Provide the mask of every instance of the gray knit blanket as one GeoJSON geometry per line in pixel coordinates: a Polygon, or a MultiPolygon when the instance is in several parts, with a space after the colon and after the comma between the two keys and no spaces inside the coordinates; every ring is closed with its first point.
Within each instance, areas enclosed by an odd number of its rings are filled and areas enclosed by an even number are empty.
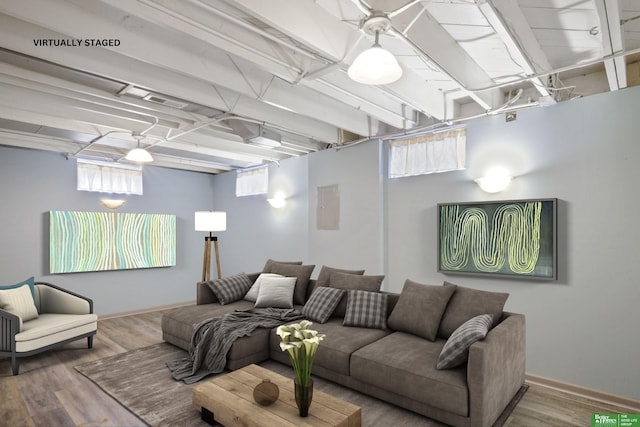
{"type": "Polygon", "coordinates": [[[243,311],[239,310],[214,318],[205,320],[195,325],[188,356],[184,358],[172,361],[166,363],[175,380],[181,380],[188,384],[194,383],[211,374],[223,372],[225,368],[227,355],[233,343],[239,338],[250,335],[257,328],[272,328],[302,319],[302,314],[295,309],[255,308],[243,311]]]}

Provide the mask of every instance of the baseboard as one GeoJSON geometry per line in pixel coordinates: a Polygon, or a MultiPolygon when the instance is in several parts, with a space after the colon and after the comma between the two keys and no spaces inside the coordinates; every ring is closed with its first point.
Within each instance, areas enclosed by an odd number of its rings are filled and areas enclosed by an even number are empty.
{"type": "Polygon", "coordinates": [[[104,320],[134,315],[147,313],[171,309],[191,305],[195,305],[197,301],[193,300],[194,301],[190,301],[173,304],[142,309],[124,312],[114,313],[103,315],[99,315],[98,318],[100,320],[104,320]]]}
{"type": "Polygon", "coordinates": [[[628,413],[640,413],[640,400],[633,399],[592,389],[585,387],[527,373],[525,377],[526,382],[532,384],[553,389],[574,395],[603,403],[619,406],[629,410],[628,413]]]}

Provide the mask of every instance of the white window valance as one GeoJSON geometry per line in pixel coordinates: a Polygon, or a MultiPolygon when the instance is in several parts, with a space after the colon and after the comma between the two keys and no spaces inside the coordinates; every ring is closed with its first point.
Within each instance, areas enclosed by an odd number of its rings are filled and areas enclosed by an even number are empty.
{"type": "Polygon", "coordinates": [[[140,166],[124,165],[81,159],[77,159],[77,190],[82,191],[102,192],[109,193],[143,195],[143,187],[142,170],[140,166]]]}
{"type": "Polygon", "coordinates": [[[401,140],[390,141],[389,176],[392,178],[465,169],[466,133],[466,128],[455,129],[422,135],[401,140]]]}
{"type": "Polygon", "coordinates": [[[236,196],[238,197],[262,194],[266,194],[268,191],[268,166],[263,166],[250,169],[240,170],[237,171],[236,180],[236,196]]]}

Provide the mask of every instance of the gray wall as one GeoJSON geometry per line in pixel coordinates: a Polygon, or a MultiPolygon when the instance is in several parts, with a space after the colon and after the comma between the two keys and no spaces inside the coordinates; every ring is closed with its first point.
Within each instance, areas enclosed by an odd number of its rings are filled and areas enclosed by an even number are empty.
{"type": "Polygon", "coordinates": [[[53,153],[0,146],[0,195],[1,199],[0,218],[2,241],[0,248],[0,284],[12,284],[34,275],[37,280],[48,281],[92,298],[96,314],[120,313],[195,300],[195,283],[201,278],[203,245],[203,235],[194,231],[194,211],[212,209],[213,190],[212,175],[186,172],[145,166],[143,172],[144,196],[125,196],[126,204],[117,212],[176,214],[177,254],[176,267],[49,275],[48,256],[48,210],[107,211],[98,201],[106,194],[76,191],[76,162],[53,153]]]}
{"type": "Polygon", "coordinates": [[[309,226],[309,259],[317,265],[316,275],[323,264],[338,268],[361,268],[366,270],[366,274],[383,274],[383,209],[382,176],[380,172],[380,145],[375,143],[366,143],[348,149],[328,150],[309,156],[309,226]],[[337,184],[340,193],[339,222],[339,230],[318,230],[316,225],[317,201],[317,188],[337,184]]]}
{"type": "Polygon", "coordinates": [[[268,258],[279,260],[309,260],[307,245],[308,239],[308,193],[307,189],[308,175],[308,156],[282,160],[279,165],[269,164],[269,198],[280,191],[288,198],[285,208],[275,209],[269,204],[265,195],[235,197],[235,187],[236,171],[216,175],[213,181],[215,197],[213,201],[215,209],[227,211],[227,231],[219,233],[219,241],[222,276],[243,272],[259,272],[268,258]]]}

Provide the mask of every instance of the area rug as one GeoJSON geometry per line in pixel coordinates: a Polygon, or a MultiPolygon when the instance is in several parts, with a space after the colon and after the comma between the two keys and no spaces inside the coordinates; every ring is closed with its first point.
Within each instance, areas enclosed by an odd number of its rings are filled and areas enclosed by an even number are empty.
{"type": "MultiPolygon", "coordinates": [[[[200,418],[200,412],[191,407],[191,389],[197,384],[187,385],[180,381],[174,381],[164,362],[184,357],[185,351],[166,343],[159,343],[150,346],[79,365],[74,368],[97,385],[145,423],[151,426],[208,426],[200,418]]],[[[438,427],[444,425],[437,422],[319,378],[314,378],[315,388],[362,407],[362,426],[367,426],[438,427]]],[[[517,394],[493,427],[501,427],[529,387],[525,385],[517,394]]],[[[259,365],[283,375],[293,377],[292,369],[278,362],[268,361],[259,365]]]]}

